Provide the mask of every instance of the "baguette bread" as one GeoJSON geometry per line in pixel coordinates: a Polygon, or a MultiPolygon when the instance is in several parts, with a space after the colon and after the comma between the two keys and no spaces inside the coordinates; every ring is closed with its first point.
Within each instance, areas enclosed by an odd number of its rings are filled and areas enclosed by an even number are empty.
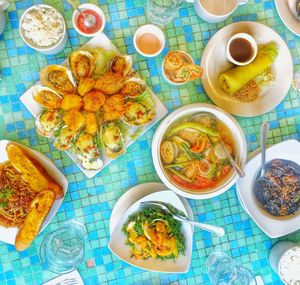
{"type": "Polygon", "coordinates": [[[19,231],[16,237],[15,242],[15,246],[18,251],[22,251],[28,248],[31,244],[38,234],[44,221],[50,210],[55,200],[55,193],[51,190],[42,190],[33,200],[30,206],[30,210],[26,216],[24,222],[19,231]]]}
{"type": "Polygon", "coordinates": [[[22,177],[29,185],[34,191],[39,192],[48,189],[52,190],[56,195],[56,199],[63,198],[64,194],[61,186],[56,183],[53,178],[49,176],[49,175],[43,168],[35,159],[31,158],[17,145],[13,143],[9,143],[6,148],[9,159],[13,166],[17,171],[21,173],[22,177]]]}

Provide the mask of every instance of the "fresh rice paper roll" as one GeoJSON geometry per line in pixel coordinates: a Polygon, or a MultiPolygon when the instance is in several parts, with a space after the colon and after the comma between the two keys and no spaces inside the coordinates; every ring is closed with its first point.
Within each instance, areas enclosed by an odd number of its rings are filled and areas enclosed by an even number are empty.
{"type": "Polygon", "coordinates": [[[276,44],[272,42],[260,48],[254,61],[247,65],[234,67],[221,74],[220,75],[218,80],[221,87],[227,95],[231,95],[240,89],[249,81],[254,78],[269,67],[271,66],[278,54],[278,50],[276,44]]]}

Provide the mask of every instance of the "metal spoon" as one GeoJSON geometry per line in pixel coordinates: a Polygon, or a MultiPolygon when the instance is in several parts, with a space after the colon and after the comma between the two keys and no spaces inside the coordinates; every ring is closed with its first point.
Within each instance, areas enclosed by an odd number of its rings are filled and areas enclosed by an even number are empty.
{"type": "Polygon", "coordinates": [[[172,215],[175,219],[179,221],[188,223],[192,225],[210,232],[215,234],[218,236],[222,236],[225,234],[225,230],[222,228],[217,226],[196,222],[189,219],[184,215],[182,215],[173,209],[166,203],[165,203],[158,201],[147,201],[139,203],[141,204],[139,205],[143,207],[146,206],[155,206],[163,210],[167,213],[172,215]]]}
{"type": "Polygon", "coordinates": [[[88,14],[87,14],[83,11],[77,7],[76,6],[71,0],[67,0],[67,2],[71,5],[73,9],[78,11],[80,15],[81,14],[82,14],[84,18],[84,24],[87,28],[91,28],[95,26],[96,24],[96,17],[94,15],[88,14]]]}
{"type": "Polygon", "coordinates": [[[274,186],[273,182],[267,177],[265,175],[266,166],[265,168],[266,150],[266,145],[267,137],[269,129],[269,124],[266,122],[261,125],[260,134],[261,154],[261,166],[260,171],[256,179],[254,186],[254,192],[256,193],[260,191],[262,189],[269,188],[274,186]]]}
{"type": "Polygon", "coordinates": [[[224,143],[220,138],[220,144],[222,147],[222,148],[226,155],[231,165],[236,171],[239,176],[240,178],[241,176],[241,178],[245,176],[245,172],[244,171],[236,162],[232,157],[231,155],[224,144],[224,143]]]}
{"type": "Polygon", "coordinates": [[[265,173],[265,167],[266,149],[266,144],[269,128],[269,123],[266,122],[261,125],[260,134],[261,152],[261,168],[259,178],[263,177],[265,173]]]}

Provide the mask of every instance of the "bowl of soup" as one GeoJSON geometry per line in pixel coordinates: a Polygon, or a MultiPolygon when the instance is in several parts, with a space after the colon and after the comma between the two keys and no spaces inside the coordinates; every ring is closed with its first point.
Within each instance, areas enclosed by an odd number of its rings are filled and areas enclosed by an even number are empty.
{"type": "Polygon", "coordinates": [[[223,147],[224,146],[239,165],[244,167],[247,155],[247,145],[243,131],[237,121],[230,115],[219,108],[212,105],[200,103],[183,106],[170,114],[161,122],[154,135],[152,145],[152,155],[155,168],[160,178],[167,187],[182,196],[194,199],[206,199],[220,195],[232,187],[238,179],[238,175],[230,164],[229,160],[223,147]]]}

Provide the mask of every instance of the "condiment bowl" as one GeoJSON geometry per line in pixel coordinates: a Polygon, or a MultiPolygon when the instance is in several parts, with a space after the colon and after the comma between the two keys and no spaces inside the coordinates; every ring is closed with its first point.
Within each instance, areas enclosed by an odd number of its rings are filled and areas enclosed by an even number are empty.
{"type": "MultiPolygon", "coordinates": [[[[165,57],[162,63],[162,74],[165,80],[170,84],[175,86],[179,86],[187,84],[189,82],[175,82],[169,79],[166,73],[165,72],[164,66],[165,62],[165,57]]],[[[179,50],[178,50],[175,52],[179,52],[185,55],[190,59],[192,65],[193,63],[194,65],[194,61],[192,57],[187,53],[183,51],[179,50]]]]}
{"type": "Polygon", "coordinates": [[[78,28],[77,22],[79,14],[80,14],[78,10],[74,10],[72,18],[72,22],[73,26],[78,33],[83,36],[88,37],[93,37],[95,34],[100,33],[102,32],[104,28],[106,23],[105,16],[101,8],[93,4],[89,3],[84,3],[86,4],[79,5],[78,7],[81,11],[88,10],[92,10],[96,12],[101,17],[102,23],[102,24],[99,30],[98,30],[94,33],[86,33],[82,31],[78,28]]]}
{"type": "Polygon", "coordinates": [[[247,146],[244,134],[242,129],[236,120],[230,115],[218,107],[209,104],[199,103],[182,106],[170,114],[161,122],[154,135],[152,143],[152,155],[155,169],[163,183],[170,189],[181,196],[193,199],[208,199],[220,195],[232,187],[236,183],[238,176],[236,172],[232,168],[224,179],[219,182],[215,187],[198,190],[192,190],[175,183],[167,174],[163,166],[160,155],[160,149],[164,136],[170,125],[182,118],[191,115],[199,113],[208,113],[214,115],[219,120],[223,122],[231,132],[235,143],[235,161],[243,168],[246,161],[247,153],[247,146]]]}
{"type": "Polygon", "coordinates": [[[68,37],[65,20],[59,11],[53,7],[49,5],[41,4],[37,5],[32,6],[26,10],[25,10],[20,19],[19,23],[19,32],[23,41],[30,47],[35,50],[43,54],[48,55],[54,55],[62,51],[65,47],[67,43],[68,37]],[[40,47],[30,42],[24,35],[24,33],[22,27],[22,23],[27,13],[37,8],[38,7],[42,7],[54,10],[56,11],[56,13],[60,15],[62,23],[63,23],[63,34],[62,36],[57,43],[51,46],[47,47],[40,47]]]}
{"type": "Polygon", "coordinates": [[[226,49],[226,56],[229,61],[236,65],[241,66],[247,65],[249,64],[256,58],[258,49],[257,44],[255,40],[250,34],[244,33],[238,33],[234,35],[228,40],[228,41],[226,49]],[[235,40],[237,39],[244,39],[249,42],[253,50],[252,55],[250,59],[244,62],[242,62],[235,60],[232,56],[230,52],[230,45],[234,39],[235,40]]]}
{"type": "Polygon", "coordinates": [[[134,46],[138,53],[144,56],[145,57],[154,57],[160,54],[164,48],[166,43],[166,39],[164,34],[162,30],[158,27],[152,24],[148,24],[142,26],[137,29],[134,35],[133,42],[134,42],[134,46]],[[137,41],[139,37],[145,33],[149,33],[152,34],[158,38],[161,44],[161,46],[159,50],[156,53],[150,54],[145,53],[140,50],[137,44],[137,41]]]}

